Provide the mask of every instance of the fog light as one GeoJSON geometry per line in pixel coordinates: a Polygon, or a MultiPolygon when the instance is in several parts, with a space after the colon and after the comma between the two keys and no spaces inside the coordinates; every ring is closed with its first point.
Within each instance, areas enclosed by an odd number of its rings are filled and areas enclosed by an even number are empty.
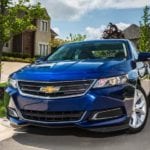
{"type": "Polygon", "coordinates": [[[117,109],[112,109],[103,111],[95,112],[93,113],[91,119],[89,120],[98,120],[111,119],[119,117],[123,115],[123,112],[121,108],[115,108],[117,109]]]}
{"type": "Polygon", "coordinates": [[[8,115],[12,117],[18,118],[18,114],[17,114],[16,110],[15,110],[12,108],[8,108],[8,115]]]}
{"type": "Polygon", "coordinates": [[[8,107],[15,109],[16,107],[16,106],[12,97],[11,96],[9,102],[8,107]]]}
{"type": "Polygon", "coordinates": [[[8,115],[12,117],[18,118],[18,115],[16,111],[16,106],[12,97],[10,97],[10,101],[9,102],[7,112],[8,110],[8,115]]]}

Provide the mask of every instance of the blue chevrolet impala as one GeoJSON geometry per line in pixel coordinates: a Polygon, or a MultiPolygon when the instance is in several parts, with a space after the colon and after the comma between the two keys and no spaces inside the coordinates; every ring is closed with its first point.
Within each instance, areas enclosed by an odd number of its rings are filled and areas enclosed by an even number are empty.
{"type": "Polygon", "coordinates": [[[50,127],[71,127],[73,126],[83,128],[88,130],[106,132],[126,129],[129,133],[135,133],[141,131],[145,126],[148,116],[148,102],[149,104],[148,96],[142,87],[141,80],[145,75],[148,75],[148,63],[150,59],[150,53],[139,53],[132,43],[131,41],[120,39],[116,39],[112,40],[101,40],[78,42],[67,44],[60,47],[53,53],[36,61],[35,63],[25,67],[10,75],[9,80],[9,84],[6,91],[10,96],[10,100],[8,108],[7,115],[12,125],[17,127],[20,126],[26,126],[30,125],[50,127]]]}

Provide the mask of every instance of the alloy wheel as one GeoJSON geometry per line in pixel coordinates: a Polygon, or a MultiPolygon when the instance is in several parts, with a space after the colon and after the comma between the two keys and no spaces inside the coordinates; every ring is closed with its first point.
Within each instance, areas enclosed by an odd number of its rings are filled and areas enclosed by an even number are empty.
{"type": "Polygon", "coordinates": [[[146,99],[144,95],[140,90],[136,89],[135,91],[134,100],[132,113],[130,123],[129,122],[130,127],[131,127],[135,129],[140,128],[144,123],[146,118],[147,110],[147,106],[146,99]]]}

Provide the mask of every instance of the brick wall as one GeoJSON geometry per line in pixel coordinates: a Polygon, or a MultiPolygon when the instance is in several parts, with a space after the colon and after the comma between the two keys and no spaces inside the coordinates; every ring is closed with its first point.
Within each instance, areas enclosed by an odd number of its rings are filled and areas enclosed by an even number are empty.
{"type": "Polygon", "coordinates": [[[23,38],[22,36],[23,43],[22,47],[23,45],[23,53],[28,54],[31,56],[35,55],[34,54],[34,46],[35,32],[33,31],[27,31],[23,32],[23,38]]]}

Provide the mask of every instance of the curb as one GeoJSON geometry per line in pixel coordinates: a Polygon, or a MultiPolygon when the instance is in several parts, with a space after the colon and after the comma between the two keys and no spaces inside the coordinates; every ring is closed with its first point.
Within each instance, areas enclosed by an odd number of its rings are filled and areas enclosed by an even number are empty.
{"type": "Polygon", "coordinates": [[[13,128],[11,127],[9,121],[5,118],[0,118],[0,141],[2,141],[9,138],[13,136],[14,132],[13,128]]]}
{"type": "Polygon", "coordinates": [[[141,84],[142,82],[142,86],[146,93],[146,95],[149,95],[150,93],[150,85],[149,87],[150,83],[150,80],[148,79],[144,79],[146,80],[142,80],[141,84]]]}
{"type": "Polygon", "coordinates": [[[5,126],[3,127],[11,128],[10,124],[7,118],[0,118],[0,125],[5,126]]]}

